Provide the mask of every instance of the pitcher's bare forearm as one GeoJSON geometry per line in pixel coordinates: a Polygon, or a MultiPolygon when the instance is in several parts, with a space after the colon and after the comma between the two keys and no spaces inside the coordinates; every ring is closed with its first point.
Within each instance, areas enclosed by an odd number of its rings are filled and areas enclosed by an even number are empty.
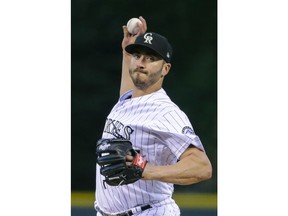
{"type": "Polygon", "coordinates": [[[146,20],[141,16],[138,18],[141,20],[141,24],[139,24],[139,31],[136,35],[132,35],[132,34],[128,32],[127,26],[122,26],[123,30],[123,38],[121,46],[122,46],[122,52],[123,56],[122,63],[122,72],[121,77],[120,92],[120,96],[127,91],[133,88],[134,86],[129,74],[129,67],[131,58],[131,54],[130,54],[125,51],[125,47],[129,45],[134,43],[136,39],[140,34],[144,34],[146,32],[147,28],[146,20]]]}
{"type": "Polygon", "coordinates": [[[212,167],[210,162],[206,154],[202,151],[196,148],[191,149],[187,149],[185,153],[184,151],[182,158],[181,156],[180,161],[173,165],[161,166],[155,166],[151,164],[147,163],[146,167],[143,173],[143,180],[157,180],[170,183],[181,185],[187,185],[197,183],[204,180],[210,179],[212,175],[212,167]]]}
{"type": "Polygon", "coordinates": [[[133,86],[134,86],[129,74],[129,64],[131,59],[131,55],[129,54],[124,50],[123,51],[122,68],[121,80],[120,91],[120,96],[126,92],[127,91],[133,88],[133,86]]]}

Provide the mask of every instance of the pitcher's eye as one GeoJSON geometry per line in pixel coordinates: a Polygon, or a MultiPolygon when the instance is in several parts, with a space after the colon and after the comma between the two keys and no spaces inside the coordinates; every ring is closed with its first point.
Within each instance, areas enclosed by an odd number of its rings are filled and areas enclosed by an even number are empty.
{"type": "Polygon", "coordinates": [[[151,61],[155,61],[155,58],[152,56],[146,56],[146,60],[151,61]]]}
{"type": "Polygon", "coordinates": [[[140,54],[138,53],[133,53],[132,56],[137,59],[141,58],[140,57],[140,54]]]}

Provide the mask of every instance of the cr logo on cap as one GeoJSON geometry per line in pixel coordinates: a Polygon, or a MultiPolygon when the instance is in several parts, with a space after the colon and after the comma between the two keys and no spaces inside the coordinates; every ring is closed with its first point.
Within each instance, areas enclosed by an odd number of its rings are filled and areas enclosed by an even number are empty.
{"type": "Polygon", "coordinates": [[[146,43],[152,44],[151,41],[153,40],[152,33],[146,33],[144,36],[145,41],[143,42],[146,43]]]}

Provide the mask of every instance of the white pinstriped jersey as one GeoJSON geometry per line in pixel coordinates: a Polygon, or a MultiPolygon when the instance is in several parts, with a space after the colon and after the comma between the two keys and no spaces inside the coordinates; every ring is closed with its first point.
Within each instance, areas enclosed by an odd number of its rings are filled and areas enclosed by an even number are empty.
{"type": "MultiPolygon", "coordinates": [[[[113,108],[107,118],[103,133],[102,138],[123,138],[128,139],[132,142],[134,149],[139,149],[141,154],[146,158],[148,162],[154,165],[168,165],[175,164],[181,155],[187,148],[191,144],[205,151],[199,138],[195,133],[191,124],[185,113],[180,110],[178,106],[173,103],[167,95],[163,88],[153,93],[141,97],[131,98],[132,89],[121,96],[118,102],[113,108]]],[[[171,197],[174,189],[173,184],[152,180],[139,180],[132,184],[120,186],[110,186],[103,183],[104,177],[100,174],[98,165],[97,164],[96,179],[96,197],[97,205],[104,211],[108,213],[120,212],[139,205],[156,203],[171,197]]]]}

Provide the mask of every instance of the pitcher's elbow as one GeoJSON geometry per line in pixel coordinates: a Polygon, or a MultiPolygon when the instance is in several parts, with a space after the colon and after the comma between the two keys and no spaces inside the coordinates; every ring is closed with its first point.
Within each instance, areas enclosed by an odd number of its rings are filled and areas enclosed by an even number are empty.
{"type": "Polygon", "coordinates": [[[204,178],[203,180],[207,180],[212,178],[212,171],[213,173],[212,165],[209,163],[206,167],[205,171],[204,178]]]}
{"type": "Polygon", "coordinates": [[[212,178],[212,168],[211,163],[207,163],[202,167],[202,171],[203,172],[199,173],[199,181],[203,181],[208,180],[212,178]]]}
{"type": "Polygon", "coordinates": [[[212,168],[208,171],[207,172],[206,180],[208,180],[212,178],[212,168]]]}

